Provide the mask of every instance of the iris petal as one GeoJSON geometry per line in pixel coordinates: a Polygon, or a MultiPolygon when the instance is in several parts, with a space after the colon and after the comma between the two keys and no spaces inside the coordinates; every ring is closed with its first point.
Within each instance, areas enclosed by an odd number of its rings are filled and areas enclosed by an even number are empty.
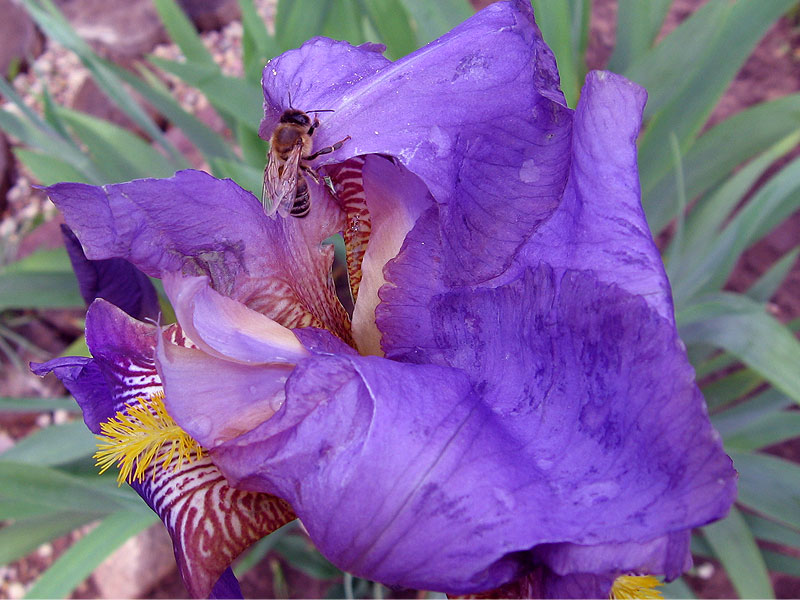
{"type": "Polygon", "coordinates": [[[640,201],[636,140],[646,97],[644,89],[618,75],[606,72],[592,72],[587,77],[575,115],[569,181],[559,208],[533,236],[517,256],[517,264],[524,266],[543,261],[555,267],[593,270],[600,280],[616,284],[633,293],[641,296],[666,319],[673,322],[673,310],[669,285],[658,250],[651,236],[640,201]]]}
{"type": "Polygon", "coordinates": [[[427,46],[394,63],[378,60],[373,50],[318,38],[271,61],[263,73],[266,115],[261,131],[270,131],[291,96],[293,105],[306,110],[323,108],[335,111],[320,117],[321,125],[314,133],[315,150],[351,137],[340,149],[315,161],[317,167],[365,154],[390,155],[419,177],[442,206],[441,228],[447,232],[447,274],[456,284],[474,284],[498,275],[508,267],[515,251],[557,207],[567,179],[572,115],[557,87],[558,79],[554,59],[533,22],[530,6],[521,1],[495,4],[427,46]]]}
{"type": "MultiPolygon", "coordinates": [[[[292,504],[319,548],[340,567],[388,583],[461,594],[496,586],[513,577],[523,552],[540,544],[641,544],[724,516],[735,494],[735,472],[707,418],[702,400],[673,329],[640,298],[579,272],[558,273],[544,267],[500,288],[444,295],[434,335],[443,350],[425,355],[442,366],[403,364],[377,358],[313,358],[300,363],[287,383],[286,403],[277,414],[251,433],[214,449],[214,459],[229,479],[248,489],[261,489],[284,497],[292,504]]],[[[688,554],[684,544],[683,553],[671,552],[666,573],[684,568],[688,554]]],[[[619,567],[631,561],[625,548],[608,560],[619,567]]]]}
{"type": "Polygon", "coordinates": [[[301,227],[297,219],[268,219],[257,199],[230,180],[218,180],[200,171],[180,171],[172,178],[162,180],[146,179],[100,187],[74,183],[62,183],[47,188],[48,195],[62,211],[69,226],[73,229],[91,260],[124,258],[150,276],[161,277],[170,274],[208,277],[214,290],[266,315],[285,327],[312,326],[326,327],[349,341],[349,319],[337,300],[330,276],[333,248],[320,246],[323,240],[341,229],[341,215],[322,185],[310,184],[315,208],[301,227]]]}
{"type": "MultiPolygon", "coordinates": [[[[234,594],[239,590],[232,573],[226,572],[232,560],[254,542],[294,518],[291,508],[282,500],[266,494],[238,490],[231,488],[207,455],[193,461],[164,469],[156,459],[145,471],[143,480],[130,482],[132,486],[165,523],[172,538],[175,554],[183,580],[192,597],[208,597],[214,589],[216,594],[234,594]]],[[[91,359],[59,359],[34,367],[39,375],[53,370],[74,394],[84,412],[84,419],[93,433],[100,433],[100,424],[139,398],[162,392],[161,384],[153,358],[157,327],[135,320],[105,300],[96,300],[87,314],[87,342],[93,354],[91,359]]]]}

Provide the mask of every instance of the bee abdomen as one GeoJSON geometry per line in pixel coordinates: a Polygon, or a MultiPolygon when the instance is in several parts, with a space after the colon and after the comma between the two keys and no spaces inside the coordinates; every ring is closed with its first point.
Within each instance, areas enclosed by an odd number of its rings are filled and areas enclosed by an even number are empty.
{"type": "Polygon", "coordinates": [[[303,178],[299,177],[298,179],[294,202],[289,212],[290,215],[297,218],[302,218],[308,215],[311,206],[309,190],[307,185],[303,178]]]}

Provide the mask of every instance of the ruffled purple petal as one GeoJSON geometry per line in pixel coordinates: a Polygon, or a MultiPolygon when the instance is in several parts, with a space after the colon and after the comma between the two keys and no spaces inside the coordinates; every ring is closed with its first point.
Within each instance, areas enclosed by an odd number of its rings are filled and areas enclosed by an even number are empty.
{"type": "MultiPolygon", "coordinates": [[[[288,499],[322,552],[343,569],[390,584],[462,594],[492,588],[514,578],[526,562],[521,552],[542,544],[568,543],[577,545],[640,544],[723,517],[735,495],[735,473],[706,417],[703,403],[673,331],[639,298],[575,272],[557,278],[544,268],[506,287],[443,300],[440,332],[444,335],[467,322],[476,332],[496,328],[486,343],[455,338],[446,358],[461,369],[398,363],[376,358],[318,357],[300,363],[287,383],[286,402],[277,414],[254,431],[213,450],[214,460],[236,486],[266,491],[288,499]],[[498,372],[496,380],[478,381],[472,373],[498,372]]],[[[674,551],[664,569],[668,574],[685,566],[686,555],[674,551]]],[[[608,559],[619,569],[631,567],[628,547],[608,559]]],[[[642,553],[640,567],[651,566],[658,552],[642,553]]],[[[591,556],[577,555],[574,564],[592,566],[591,556]]]]}
{"type": "Polygon", "coordinates": [[[563,104],[553,55],[542,40],[526,1],[494,4],[434,42],[396,62],[387,64],[376,58],[375,51],[319,38],[274,60],[264,69],[266,116],[261,131],[270,132],[291,96],[294,107],[306,110],[325,108],[335,112],[320,114],[321,125],[314,133],[315,150],[349,137],[339,151],[320,157],[314,166],[339,163],[353,156],[377,153],[392,156],[421,178],[441,207],[441,229],[447,231],[446,274],[453,283],[472,284],[499,275],[509,265],[515,251],[557,206],[567,180],[572,114],[563,104]],[[327,84],[328,73],[333,73],[331,86],[327,84]]]}
{"type": "Polygon", "coordinates": [[[644,89],[618,75],[607,72],[594,71],[587,76],[575,115],[569,181],[558,209],[542,227],[538,229],[516,258],[517,265],[521,268],[543,262],[560,269],[593,270],[601,281],[613,283],[634,294],[642,296],[663,318],[674,321],[670,289],[659,253],[651,236],[640,200],[636,142],[646,97],[644,89]]]}
{"type": "Polygon", "coordinates": [[[536,547],[532,552],[533,559],[538,563],[546,564],[555,574],[564,575],[579,573],[651,573],[662,574],[667,581],[673,580],[691,568],[692,562],[690,551],[691,530],[687,529],[682,531],[677,531],[648,542],[640,543],[632,542],[619,544],[578,545],[569,543],[545,544],[536,547]]]}
{"type": "Polygon", "coordinates": [[[284,363],[293,363],[309,355],[291,331],[265,316],[232,299],[222,295],[211,288],[207,277],[183,277],[169,273],[164,280],[165,289],[172,300],[176,315],[183,331],[195,345],[207,354],[247,364],[284,363]]]}
{"type": "Polygon", "coordinates": [[[125,260],[117,258],[93,261],[87,259],[76,236],[66,225],[62,225],[61,229],[67,251],[74,271],[77,277],[81,293],[88,307],[96,298],[102,298],[118,306],[133,317],[141,320],[158,318],[159,304],[156,290],[147,276],[125,260]]]}
{"type": "Polygon", "coordinates": [[[208,277],[214,290],[234,299],[288,327],[318,326],[329,329],[349,340],[349,320],[337,299],[329,276],[334,249],[320,247],[321,241],[341,229],[341,215],[322,185],[310,185],[316,209],[305,219],[268,219],[257,199],[230,180],[218,180],[201,171],[182,171],[167,180],[146,179],[100,187],[75,183],[62,183],[47,188],[48,195],[61,210],[91,260],[123,258],[154,278],[170,274],[208,277]]]}

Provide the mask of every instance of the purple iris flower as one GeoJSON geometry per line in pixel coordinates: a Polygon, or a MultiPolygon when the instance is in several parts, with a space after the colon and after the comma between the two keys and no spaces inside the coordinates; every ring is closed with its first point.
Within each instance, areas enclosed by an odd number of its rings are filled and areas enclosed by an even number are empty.
{"type": "Polygon", "coordinates": [[[306,218],[267,218],[258,200],[235,184],[197,171],[103,187],[64,183],[47,189],[91,260],[124,258],[147,275],[161,278],[178,320],[167,328],[136,320],[109,301],[95,300],[87,315],[87,339],[94,358],[58,359],[36,368],[55,371],[76,396],[93,431],[130,401],[161,393],[169,416],[204,449],[203,458],[174,470],[152,465],[136,487],[169,525],[190,593],[204,596],[241,547],[297,513],[321,552],[343,570],[388,584],[466,595],[505,586],[500,593],[546,596],[604,597],[617,577],[632,573],[676,577],[690,566],[689,529],[724,517],[735,496],[735,472],[712,426],[676,329],[668,282],[640,205],[635,144],[645,100],[645,90],[610,72],[589,73],[576,111],[566,108],[552,54],[541,38],[527,0],[496,3],[429,45],[393,64],[373,44],[358,47],[320,37],[271,61],[264,70],[265,116],[260,132],[267,139],[290,104],[304,111],[324,110],[312,138],[315,151],[345,140],[340,148],[309,163],[317,176],[301,171],[310,193],[311,209],[306,218]],[[180,499],[184,472],[199,464],[208,469],[229,504],[193,502],[195,520],[212,511],[202,552],[161,498],[180,499]],[[333,249],[320,243],[339,231],[344,235],[354,310],[351,319],[338,301],[330,276],[333,249]],[[224,527],[225,510],[255,523],[265,509],[271,516],[235,544],[237,527],[224,527]]]}

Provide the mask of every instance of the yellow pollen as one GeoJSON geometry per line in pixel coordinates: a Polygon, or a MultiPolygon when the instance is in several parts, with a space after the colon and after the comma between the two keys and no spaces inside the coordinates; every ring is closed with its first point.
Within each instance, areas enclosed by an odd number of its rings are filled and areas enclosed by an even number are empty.
{"type": "Polygon", "coordinates": [[[622,575],[616,578],[612,586],[609,596],[610,600],[658,599],[663,597],[660,591],[655,588],[663,584],[655,577],[650,576],[622,575]]]}
{"type": "MultiPolygon", "coordinates": [[[[118,411],[115,416],[100,425],[101,435],[94,436],[99,440],[98,450],[94,455],[101,474],[115,463],[119,470],[117,478],[119,485],[126,481],[143,481],[146,469],[159,456],[161,468],[168,468],[177,454],[176,470],[186,461],[191,461],[201,457],[203,452],[202,447],[188,434],[179,427],[166,411],[163,391],[146,398],[138,398],[135,404],[126,404],[124,411],[118,411]],[[162,447],[169,445],[168,449],[162,453],[162,447]]],[[[156,472],[154,467],[153,478],[156,472]]]]}

